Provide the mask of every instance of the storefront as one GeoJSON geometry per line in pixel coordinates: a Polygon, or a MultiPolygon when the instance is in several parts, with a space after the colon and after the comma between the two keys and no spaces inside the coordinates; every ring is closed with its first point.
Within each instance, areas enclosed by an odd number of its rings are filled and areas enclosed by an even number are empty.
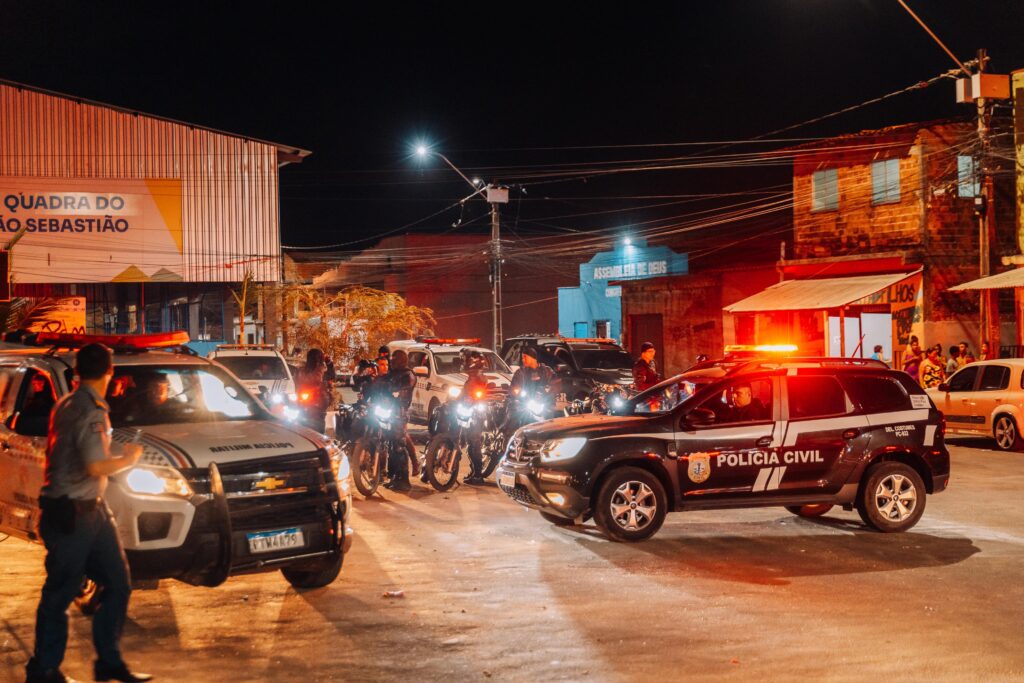
{"type": "Polygon", "coordinates": [[[679,254],[666,247],[647,247],[643,240],[633,239],[611,251],[598,253],[588,262],[580,265],[580,286],[558,288],[558,303],[559,334],[568,337],[594,337],[622,340],[622,287],[611,282],[648,279],[688,273],[688,259],[686,254],[679,254]]]}
{"type": "Polygon", "coordinates": [[[281,166],[303,160],[306,151],[0,80],[0,127],[3,131],[4,151],[0,158],[0,249],[9,246],[12,295],[40,301],[60,300],[64,306],[72,296],[77,310],[71,328],[84,319],[85,331],[114,333],[186,329],[193,339],[231,340],[236,314],[228,288],[249,274],[256,283],[281,281],[281,258],[278,173],[281,166]]]}
{"type": "Polygon", "coordinates": [[[911,272],[873,274],[842,277],[785,280],[723,309],[732,316],[736,344],[796,344],[804,355],[871,357],[876,346],[882,346],[882,357],[888,360],[898,357],[913,335],[922,336],[922,271],[918,269],[911,272]]]}

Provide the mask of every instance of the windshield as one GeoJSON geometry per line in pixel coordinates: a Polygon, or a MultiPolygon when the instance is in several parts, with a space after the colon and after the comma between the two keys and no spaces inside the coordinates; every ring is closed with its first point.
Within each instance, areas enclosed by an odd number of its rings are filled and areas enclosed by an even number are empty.
{"type": "Polygon", "coordinates": [[[225,366],[240,379],[247,380],[284,380],[288,379],[286,366],[282,359],[276,356],[266,355],[256,355],[252,356],[218,356],[214,359],[225,366]]]}
{"type": "MultiPolygon", "coordinates": [[[[464,372],[463,368],[464,358],[463,354],[458,351],[444,352],[435,352],[433,353],[436,370],[438,374],[451,374],[464,372]]],[[[485,350],[482,354],[486,362],[485,372],[498,372],[507,374],[511,372],[507,365],[494,353],[485,350]]]]}
{"type": "Polygon", "coordinates": [[[622,349],[610,349],[588,350],[573,349],[573,354],[579,368],[590,369],[631,369],[633,365],[633,358],[622,349]]]}
{"type": "Polygon", "coordinates": [[[107,399],[110,406],[110,419],[113,427],[125,427],[160,424],[265,419],[269,417],[255,399],[233,378],[216,366],[139,366],[115,367],[115,373],[108,390],[107,399]]]}
{"type": "Polygon", "coordinates": [[[675,376],[642,392],[630,400],[626,409],[618,414],[662,414],[670,412],[690,398],[704,387],[718,380],[725,373],[715,372],[697,371],[675,376]]]}

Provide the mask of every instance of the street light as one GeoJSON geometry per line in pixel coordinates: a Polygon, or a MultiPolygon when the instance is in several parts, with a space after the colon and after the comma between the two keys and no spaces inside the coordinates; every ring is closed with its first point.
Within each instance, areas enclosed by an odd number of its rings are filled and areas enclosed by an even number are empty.
{"type": "Polygon", "coordinates": [[[502,304],[501,281],[501,258],[500,225],[498,204],[509,202],[507,189],[499,188],[492,184],[486,184],[479,178],[470,179],[452,162],[442,153],[431,150],[425,143],[417,143],[414,149],[416,156],[423,161],[430,155],[437,156],[474,189],[474,193],[462,201],[484,193],[486,200],[491,205],[491,268],[493,333],[493,343],[496,350],[500,348],[502,340],[502,327],[501,312],[502,304]]]}

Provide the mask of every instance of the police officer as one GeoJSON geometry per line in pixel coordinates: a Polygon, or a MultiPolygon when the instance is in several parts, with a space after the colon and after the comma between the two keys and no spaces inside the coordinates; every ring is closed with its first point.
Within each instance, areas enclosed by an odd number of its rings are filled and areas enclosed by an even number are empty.
{"type": "Polygon", "coordinates": [[[398,349],[391,354],[389,372],[384,378],[387,388],[397,399],[401,412],[394,423],[393,428],[397,436],[404,439],[408,452],[407,456],[397,449],[391,453],[389,467],[391,479],[386,486],[392,490],[404,492],[411,489],[409,478],[409,459],[417,463],[415,446],[407,431],[408,410],[411,404],[416,382],[415,374],[408,367],[408,356],[404,350],[398,349]]]}
{"type": "Polygon", "coordinates": [[[301,368],[296,379],[297,390],[300,396],[307,394],[306,401],[300,400],[300,406],[303,424],[321,433],[326,433],[326,414],[331,402],[331,391],[325,380],[326,365],[323,352],[318,348],[312,348],[307,353],[305,365],[301,368]]]}
{"type": "MultiPolygon", "coordinates": [[[[482,353],[478,351],[470,351],[467,356],[466,365],[467,379],[462,388],[462,398],[467,404],[472,405],[486,400],[489,388],[488,382],[483,373],[487,366],[487,362],[482,353]]],[[[467,435],[468,447],[468,454],[471,464],[471,471],[469,476],[464,479],[464,483],[471,485],[482,485],[486,483],[483,475],[482,450],[482,424],[480,420],[474,419],[467,435]]]]}
{"type": "Polygon", "coordinates": [[[148,681],[152,676],[130,672],[122,657],[119,642],[131,591],[128,565],[111,514],[102,498],[109,476],[136,464],[143,449],[136,443],[124,445],[116,456],[111,453],[109,410],[104,398],[113,373],[111,350],[100,344],[87,344],[77,352],[75,370],[81,384],[55,406],[51,413],[44,484],[39,501],[42,513],[39,530],[47,551],[45,562],[46,575],[37,612],[35,649],[26,669],[28,683],[67,680],[60,670],[68,635],[67,609],[80,590],[85,576],[93,580],[101,589],[98,608],[93,617],[92,631],[97,658],[94,665],[95,681],[148,681]]]}
{"type": "Polygon", "coordinates": [[[650,341],[642,343],[640,351],[640,356],[634,364],[633,369],[634,386],[637,392],[641,392],[661,382],[661,378],[655,368],[654,359],[656,351],[654,346],[650,341]]]}

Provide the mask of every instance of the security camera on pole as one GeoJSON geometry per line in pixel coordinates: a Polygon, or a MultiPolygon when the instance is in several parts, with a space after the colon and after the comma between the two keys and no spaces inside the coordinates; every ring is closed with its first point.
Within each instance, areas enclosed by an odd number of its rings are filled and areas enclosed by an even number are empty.
{"type": "Polygon", "coordinates": [[[490,205],[491,214],[490,269],[489,274],[492,293],[492,320],[493,348],[499,349],[502,342],[502,319],[501,264],[500,219],[499,204],[507,204],[509,200],[508,188],[493,184],[484,185],[480,179],[470,179],[443,154],[430,150],[425,144],[418,144],[415,149],[415,153],[418,158],[423,159],[430,155],[436,156],[442,160],[474,189],[474,193],[461,200],[464,202],[483,193],[485,199],[490,205]]]}

